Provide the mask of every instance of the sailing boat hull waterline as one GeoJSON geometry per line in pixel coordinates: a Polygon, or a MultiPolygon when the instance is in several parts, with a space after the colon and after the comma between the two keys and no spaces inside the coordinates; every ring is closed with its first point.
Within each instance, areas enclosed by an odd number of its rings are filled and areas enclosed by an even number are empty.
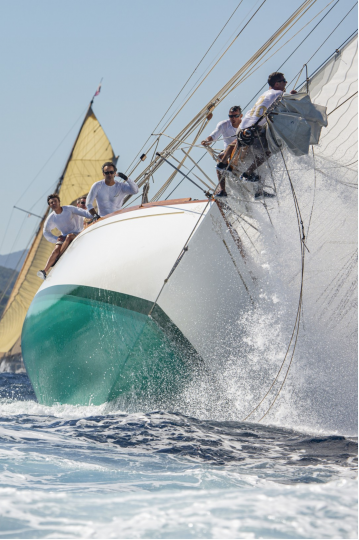
{"type": "Polygon", "coordinates": [[[194,371],[202,370],[204,356],[208,355],[208,342],[203,337],[220,325],[218,318],[218,298],[215,292],[221,282],[229,285],[220,302],[228,308],[224,317],[227,321],[232,308],[232,314],[238,317],[238,302],[244,296],[243,306],[251,299],[246,281],[252,281],[248,272],[236,266],[244,261],[234,239],[230,235],[224,244],[222,239],[227,227],[217,202],[181,200],[175,203],[152,205],[121,211],[100,221],[84,230],[75,240],[54,268],[34,298],[25,320],[22,335],[22,346],[24,362],[39,402],[43,404],[65,403],[79,405],[100,404],[124,395],[139,398],[178,393],[194,371]],[[173,288],[170,277],[151,313],[152,307],[166,279],[194,228],[195,232],[183,257],[188,257],[192,268],[187,283],[173,288]],[[203,311],[203,299],[207,307],[203,311]]]}

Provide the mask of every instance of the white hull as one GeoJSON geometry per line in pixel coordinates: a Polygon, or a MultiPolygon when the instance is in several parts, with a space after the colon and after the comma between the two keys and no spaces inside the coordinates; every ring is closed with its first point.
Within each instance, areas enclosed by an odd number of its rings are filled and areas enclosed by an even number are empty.
{"type": "MultiPolygon", "coordinates": [[[[229,182],[232,193],[231,203],[235,213],[227,209],[227,217],[218,203],[204,201],[152,206],[121,212],[98,222],[81,233],[51,272],[39,291],[59,285],[76,285],[112,291],[157,303],[205,361],[206,379],[189,385],[182,401],[203,409],[204,415],[221,416],[231,409],[232,418],[243,418],[259,404],[274,381],[274,386],[259,408],[249,419],[254,421],[262,417],[276,398],[275,405],[270,410],[265,420],[311,427],[319,424],[328,429],[342,429],[351,433],[356,420],[351,412],[356,390],[345,375],[338,381],[338,366],[333,369],[333,359],[329,354],[320,355],[318,351],[324,340],[326,348],[334,351],[330,334],[323,335],[323,327],[313,329],[315,299],[308,286],[309,297],[304,297],[304,312],[294,358],[284,388],[280,388],[290,362],[290,354],[279,372],[294,328],[300,288],[300,246],[291,194],[285,181],[279,187],[280,201],[272,201],[268,208],[273,225],[269,221],[267,212],[261,203],[253,204],[252,191],[229,182]],[[188,248],[165,285],[164,283],[194,228],[195,232],[188,243],[188,248]],[[322,362],[325,372],[312,364],[313,357],[322,362]],[[337,409],[334,417],[325,413],[334,403],[337,409]],[[320,377],[320,381],[313,384],[313,377],[320,377]],[[214,400],[209,398],[213,391],[217,396],[214,400]],[[342,404],[337,406],[340,394],[342,404]],[[303,327],[303,319],[309,327],[303,327]]],[[[313,268],[325,266],[330,261],[314,258],[313,268]]],[[[345,370],[352,378],[353,370],[349,362],[345,370]]],[[[310,201],[313,194],[303,193],[310,201]]],[[[305,220],[311,210],[308,203],[305,220]]],[[[317,286],[316,295],[320,295],[321,288],[317,286]]],[[[345,358],[352,354],[350,346],[345,358]]]]}

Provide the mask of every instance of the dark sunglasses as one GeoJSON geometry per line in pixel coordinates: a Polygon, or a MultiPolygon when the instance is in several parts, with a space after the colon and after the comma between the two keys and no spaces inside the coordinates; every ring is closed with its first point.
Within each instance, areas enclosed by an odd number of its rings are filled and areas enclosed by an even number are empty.
{"type": "Polygon", "coordinates": [[[230,115],[229,113],[228,117],[231,118],[236,118],[240,117],[240,114],[234,115],[230,115]]]}
{"type": "Polygon", "coordinates": [[[115,174],[115,173],[114,169],[113,171],[108,171],[104,172],[104,175],[110,175],[115,174]]]}
{"type": "Polygon", "coordinates": [[[288,82],[284,79],[280,80],[276,82],[282,83],[281,82],[287,83],[288,82]]]}
{"type": "Polygon", "coordinates": [[[86,201],[80,201],[79,204],[84,205],[86,204],[86,201]]]}

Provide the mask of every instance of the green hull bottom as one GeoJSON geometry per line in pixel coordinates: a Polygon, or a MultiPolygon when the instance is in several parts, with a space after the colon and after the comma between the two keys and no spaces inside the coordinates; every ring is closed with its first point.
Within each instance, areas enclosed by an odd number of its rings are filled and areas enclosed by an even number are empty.
{"type": "Polygon", "coordinates": [[[166,398],[179,393],[195,368],[201,366],[201,359],[188,341],[162,310],[156,305],[151,317],[147,316],[153,303],[142,299],[110,291],[81,286],[62,285],[50,287],[37,294],[28,311],[22,331],[22,349],[25,366],[38,400],[41,404],[52,405],[56,403],[78,405],[98,405],[121,397],[141,399],[166,398]]]}

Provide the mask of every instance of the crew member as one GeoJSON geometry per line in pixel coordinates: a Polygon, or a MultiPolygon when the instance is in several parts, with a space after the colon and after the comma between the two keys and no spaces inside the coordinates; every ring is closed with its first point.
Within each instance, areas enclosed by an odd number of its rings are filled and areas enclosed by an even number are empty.
{"type": "MultiPolygon", "coordinates": [[[[86,196],[84,196],[77,199],[77,208],[80,208],[85,210],[87,209],[86,202],[86,196]]],[[[89,223],[91,223],[93,218],[92,219],[86,218],[84,218],[83,221],[84,225],[86,225],[89,223]]]]}
{"type": "MultiPolygon", "coordinates": [[[[241,180],[252,182],[257,182],[261,179],[254,171],[271,155],[268,146],[266,136],[266,118],[262,118],[258,123],[258,121],[266,112],[276,99],[283,94],[286,88],[287,81],[286,81],[283,73],[275,72],[270,74],[268,78],[269,90],[263,93],[257,101],[252,109],[246,113],[237,132],[240,146],[253,145],[255,159],[248,169],[240,176],[241,180]],[[258,137],[254,137],[253,130],[250,129],[255,123],[258,127],[257,131],[258,137]]],[[[239,142],[234,142],[225,150],[222,160],[217,166],[220,171],[227,168],[227,164],[233,150],[239,142]]],[[[265,197],[272,197],[276,195],[268,193],[259,188],[254,198],[265,197]]],[[[294,89],[291,94],[297,93],[294,89]]]]}
{"type": "Polygon", "coordinates": [[[126,195],[137,194],[139,190],[135,182],[122,173],[116,173],[117,169],[112,162],[107,162],[102,165],[103,179],[93,184],[86,200],[87,207],[92,216],[101,217],[112,213],[118,210],[122,207],[123,201],[126,195]],[[97,202],[98,212],[97,214],[93,206],[93,205],[95,198],[97,202]],[[125,182],[119,182],[115,180],[115,176],[122,178],[125,182]]]}
{"type": "Polygon", "coordinates": [[[84,209],[75,207],[71,205],[67,206],[60,206],[60,197],[56,194],[52,194],[47,197],[47,202],[52,211],[44,223],[43,233],[46,239],[50,242],[56,244],[56,246],[49,258],[44,269],[37,272],[37,276],[44,280],[49,270],[83,228],[83,218],[91,218],[91,214],[84,209]],[[57,229],[62,233],[57,237],[50,232],[54,229],[57,229]]]}
{"type": "MultiPolygon", "coordinates": [[[[220,161],[224,160],[224,152],[229,145],[233,142],[236,143],[236,133],[243,117],[240,106],[234,106],[230,108],[228,115],[229,119],[218,123],[215,130],[204,140],[200,143],[204,146],[209,146],[212,141],[216,141],[221,135],[223,139],[224,151],[220,153],[218,157],[220,161]]],[[[220,185],[220,191],[215,195],[218,197],[223,197],[227,195],[225,187],[225,179],[223,174],[217,169],[217,175],[220,185]]],[[[228,158],[225,159],[228,163],[228,158]]]]}

